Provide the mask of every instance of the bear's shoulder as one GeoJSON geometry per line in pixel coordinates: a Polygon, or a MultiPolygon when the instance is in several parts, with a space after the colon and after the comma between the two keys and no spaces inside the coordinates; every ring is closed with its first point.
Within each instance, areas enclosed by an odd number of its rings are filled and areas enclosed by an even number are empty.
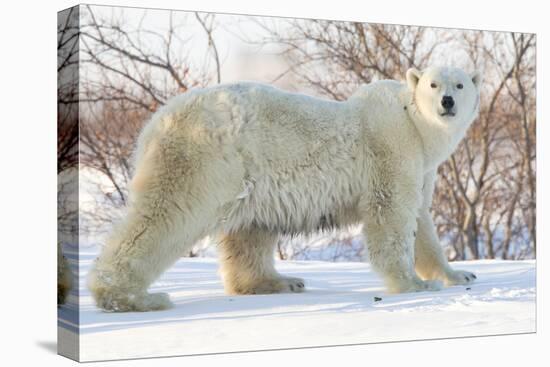
{"type": "Polygon", "coordinates": [[[367,84],[365,84],[358,88],[356,92],[349,99],[356,99],[381,100],[390,101],[397,100],[401,101],[406,95],[408,91],[405,84],[401,82],[393,80],[380,80],[382,81],[377,81],[367,84]]]}

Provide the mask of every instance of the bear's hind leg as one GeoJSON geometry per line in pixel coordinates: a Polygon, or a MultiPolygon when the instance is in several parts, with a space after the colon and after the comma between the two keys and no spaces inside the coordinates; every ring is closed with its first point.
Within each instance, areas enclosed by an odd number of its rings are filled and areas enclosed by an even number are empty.
{"type": "Polygon", "coordinates": [[[98,307],[104,310],[120,312],[160,310],[172,307],[167,294],[149,294],[146,288],[169,266],[167,253],[169,240],[162,233],[159,223],[162,219],[132,213],[119,225],[116,232],[110,236],[88,277],[88,285],[98,307]],[[161,250],[164,254],[163,258],[155,253],[161,250]]]}
{"type": "Polygon", "coordinates": [[[179,190],[173,190],[162,181],[152,189],[135,194],[127,216],[111,235],[89,276],[89,287],[98,307],[108,311],[141,311],[160,310],[172,307],[168,295],[163,293],[151,294],[147,292],[148,287],[168,268],[189,250],[194,243],[209,232],[215,224],[219,202],[213,199],[209,193],[207,185],[201,184],[202,189],[197,189],[198,185],[179,190]]]}
{"type": "Polygon", "coordinates": [[[187,224],[183,216],[168,216],[169,211],[162,208],[161,212],[139,213],[133,210],[110,238],[89,275],[89,287],[98,307],[108,311],[122,312],[133,311],[147,311],[167,309],[173,306],[167,294],[163,293],[152,294],[147,292],[148,287],[152,283],[193,245],[202,233],[201,229],[195,222],[187,224]]]}
{"type": "Polygon", "coordinates": [[[255,228],[223,235],[219,248],[220,252],[221,272],[227,294],[264,294],[293,292],[297,293],[305,291],[305,285],[303,279],[283,276],[276,271],[274,265],[274,249],[279,235],[255,228]]]}

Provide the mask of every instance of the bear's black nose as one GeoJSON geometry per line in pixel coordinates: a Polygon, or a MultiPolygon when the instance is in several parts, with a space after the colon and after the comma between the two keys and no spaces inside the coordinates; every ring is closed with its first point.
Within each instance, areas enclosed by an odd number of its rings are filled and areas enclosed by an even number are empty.
{"type": "Polygon", "coordinates": [[[441,101],[441,105],[447,110],[453,108],[454,104],[454,100],[452,96],[443,96],[442,100],[441,101]]]}

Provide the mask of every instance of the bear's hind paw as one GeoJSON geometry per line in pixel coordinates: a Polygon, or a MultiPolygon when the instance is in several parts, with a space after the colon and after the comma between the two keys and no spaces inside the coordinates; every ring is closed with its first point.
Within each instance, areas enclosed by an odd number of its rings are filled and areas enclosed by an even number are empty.
{"type": "Polygon", "coordinates": [[[97,299],[97,306],[102,309],[108,312],[140,312],[164,310],[173,307],[173,305],[167,293],[152,293],[154,294],[145,293],[137,295],[136,294],[118,295],[110,295],[104,294],[97,299]]]}

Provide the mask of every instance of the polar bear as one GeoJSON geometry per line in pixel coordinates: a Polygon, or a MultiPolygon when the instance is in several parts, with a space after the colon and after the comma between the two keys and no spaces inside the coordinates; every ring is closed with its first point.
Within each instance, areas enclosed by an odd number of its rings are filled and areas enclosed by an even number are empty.
{"type": "Polygon", "coordinates": [[[226,292],[230,294],[256,294],[305,291],[304,280],[280,275],[274,267],[274,247],[280,234],[310,233],[321,228],[333,228],[362,223],[371,264],[382,277],[390,292],[439,290],[442,285],[468,284],[477,277],[472,273],[452,269],[443,255],[429,210],[438,165],[449,157],[478,113],[480,76],[456,68],[432,67],[421,72],[415,69],[407,70],[405,83],[388,80],[364,85],[346,101],[338,102],[282,91],[270,86],[253,83],[238,83],[195,90],[173,98],[153,116],[140,135],[135,153],[135,172],[130,185],[130,200],[127,215],[110,236],[89,277],[89,286],[98,306],[109,311],[144,311],[165,309],[172,305],[165,293],[149,294],[148,286],[201,238],[210,234],[218,234],[221,272],[226,292]]]}

